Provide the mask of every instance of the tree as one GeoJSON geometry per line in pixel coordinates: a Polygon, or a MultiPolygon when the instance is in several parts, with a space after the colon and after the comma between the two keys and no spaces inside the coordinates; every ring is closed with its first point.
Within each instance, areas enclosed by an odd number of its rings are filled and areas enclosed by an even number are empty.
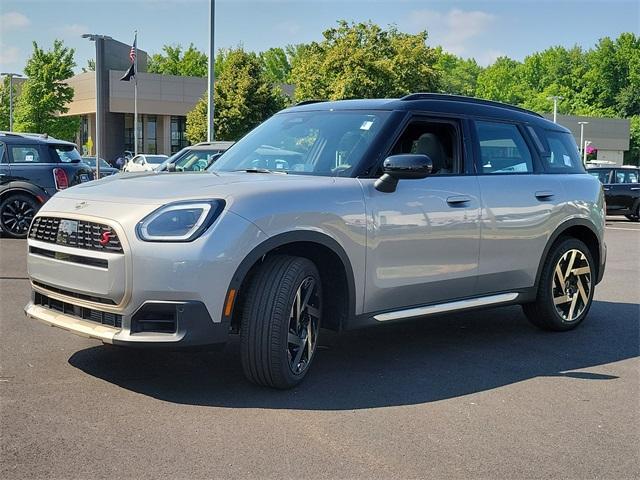
{"type": "Polygon", "coordinates": [[[95,71],[95,60],[93,59],[88,59],[87,62],[87,66],[82,68],[83,73],[85,73],[89,71],[95,71]]]}
{"type": "MultiPolygon", "coordinates": [[[[5,76],[0,87],[0,131],[8,131],[10,128],[10,100],[9,96],[10,86],[10,80],[8,76],[5,76]]],[[[13,89],[14,103],[16,99],[16,88],[14,84],[13,89]]]]}
{"type": "Polygon", "coordinates": [[[484,69],[478,76],[477,80],[476,95],[479,97],[511,104],[518,105],[522,103],[527,96],[526,91],[527,90],[522,80],[521,64],[518,62],[507,57],[500,57],[490,66],[484,69]]]}
{"type": "MultiPolygon", "coordinates": [[[[214,126],[216,139],[225,140],[237,140],[264,120],[285,106],[285,98],[278,88],[267,77],[260,59],[255,53],[245,52],[241,47],[225,51],[224,62],[214,88],[215,114],[214,126]]],[[[193,143],[206,140],[207,126],[207,101],[205,96],[187,116],[187,138],[193,143]]]]}
{"type": "Polygon", "coordinates": [[[322,42],[313,42],[303,47],[304,54],[295,56],[292,60],[291,69],[291,81],[296,85],[295,96],[297,100],[318,98],[331,99],[367,98],[399,96],[418,91],[434,91],[438,84],[438,76],[434,66],[436,59],[435,51],[426,45],[427,33],[423,32],[413,35],[399,32],[394,26],[386,30],[372,23],[350,23],[340,20],[337,27],[324,31],[322,42]]]}
{"type": "Polygon", "coordinates": [[[476,91],[477,79],[482,69],[474,59],[463,59],[453,54],[443,51],[441,47],[436,47],[436,53],[437,59],[435,67],[439,74],[440,79],[439,86],[439,91],[444,93],[469,96],[474,96],[476,91]]]}
{"type": "Polygon", "coordinates": [[[74,49],[64,47],[62,40],[55,40],[51,50],[45,51],[33,41],[33,55],[28,59],[24,72],[29,78],[23,83],[21,93],[16,101],[14,128],[17,131],[27,132],[46,133],[54,137],[70,140],[74,138],[79,128],[79,118],[59,116],[68,111],[67,104],[72,101],[75,90],[64,81],[73,76],[73,69],[76,65],[74,59],[74,49]]]}
{"type": "Polygon", "coordinates": [[[640,166],[640,115],[637,115],[630,118],[630,147],[629,151],[625,153],[624,163],[634,165],[640,166]]]}
{"type": "Polygon", "coordinates": [[[266,78],[270,81],[276,83],[288,83],[291,67],[284,49],[280,48],[272,48],[264,52],[260,53],[260,58],[263,64],[266,78]]]}
{"type": "Polygon", "coordinates": [[[149,59],[147,68],[150,73],[154,73],[170,75],[205,77],[208,73],[208,56],[204,53],[200,51],[191,43],[185,51],[181,45],[166,45],[162,48],[164,53],[153,54],[149,59]]]}

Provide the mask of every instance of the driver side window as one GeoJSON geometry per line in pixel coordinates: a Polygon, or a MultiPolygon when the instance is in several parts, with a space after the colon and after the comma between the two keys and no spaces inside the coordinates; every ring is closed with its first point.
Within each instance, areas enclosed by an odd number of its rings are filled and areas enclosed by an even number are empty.
{"type": "Polygon", "coordinates": [[[415,121],[410,123],[392,149],[391,155],[404,154],[427,154],[433,162],[433,175],[459,174],[461,170],[461,165],[458,147],[459,143],[457,130],[453,124],[448,122],[424,121],[415,121]]]}

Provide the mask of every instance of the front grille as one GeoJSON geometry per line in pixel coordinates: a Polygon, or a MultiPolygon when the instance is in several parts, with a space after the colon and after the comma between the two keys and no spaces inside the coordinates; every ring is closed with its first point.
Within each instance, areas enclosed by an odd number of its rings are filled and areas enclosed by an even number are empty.
{"type": "Polygon", "coordinates": [[[47,284],[37,281],[33,281],[34,285],[43,289],[49,290],[51,292],[56,293],[67,296],[96,303],[100,303],[110,305],[116,305],[116,302],[111,299],[102,297],[93,296],[85,294],[78,293],[63,289],[51,286],[47,284]]]}
{"type": "Polygon", "coordinates": [[[29,253],[57,260],[91,266],[106,269],[108,268],[108,260],[97,258],[77,255],[69,254],[57,251],[49,250],[31,246],[29,249],[29,253]]]}
{"type": "Polygon", "coordinates": [[[45,242],[74,247],[85,249],[109,252],[114,253],[123,253],[122,245],[116,233],[110,226],[102,224],[80,220],[71,220],[78,228],[68,233],[59,232],[60,223],[63,219],[55,217],[36,217],[32,223],[29,234],[29,238],[45,242]],[[103,245],[100,243],[106,231],[108,234],[109,241],[103,245]]]}
{"type": "Polygon", "coordinates": [[[122,316],[120,315],[79,306],[51,298],[38,292],[34,292],[34,304],[49,308],[64,314],[100,324],[117,328],[122,328],[122,316]]]}

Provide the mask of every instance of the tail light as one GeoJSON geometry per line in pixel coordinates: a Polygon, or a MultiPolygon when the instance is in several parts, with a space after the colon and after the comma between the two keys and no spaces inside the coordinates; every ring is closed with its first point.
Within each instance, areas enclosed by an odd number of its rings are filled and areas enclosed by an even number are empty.
{"type": "Polygon", "coordinates": [[[60,168],[54,168],[53,173],[55,184],[57,190],[62,190],[68,188],[69,184],[68,177],[64,169],[60,168]]]}

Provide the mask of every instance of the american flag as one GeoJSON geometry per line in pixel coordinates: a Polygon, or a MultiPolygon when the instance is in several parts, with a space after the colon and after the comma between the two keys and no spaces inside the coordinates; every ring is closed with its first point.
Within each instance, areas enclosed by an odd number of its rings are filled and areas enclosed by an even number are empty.
{"type": "Polygon", "coordinates": [[[130,81],[131,79],[136,77],[136,67],[137,45],[137,31],[134,36],[134,40],[129,53],[129,57],[131,64],[129,68],[125,74],[120,80],[125,81],[130,81]]]}

